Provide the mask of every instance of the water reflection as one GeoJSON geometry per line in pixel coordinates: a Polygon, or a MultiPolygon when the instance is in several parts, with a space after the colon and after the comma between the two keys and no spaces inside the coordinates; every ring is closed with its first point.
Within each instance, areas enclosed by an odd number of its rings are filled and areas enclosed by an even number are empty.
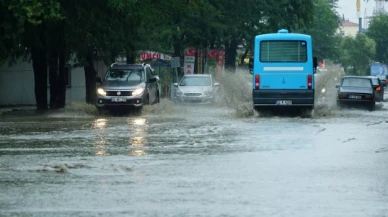
{"type": "Polygon", "coordinates": [[[101,119],[96,119],[94,123],[94,128],[97,129],[102,129],[106,128],[107,123],[107,119],[103,118],[99,118],[101,119]]]}
{"type": "Polygon", "coordinates": [[[131,138],[130,143],[131,149],[132,149],[129,154],[133,156],[139,156],[147,154],[148,153],[144,150],[145,148],[145,143],[146,141],[144,137],[140,137],[139,136],[131,138]]]}
{"type": "Polygon", "coordinates": [[[101,119],[96,119],[94,122],[94,128],[98,130],[97,135],[97,136],[95,139],[95,146],[94,144],[95,151],[95,155],[98,156],[102,156],[107,155],[107,150],[106,145],[107,141],[106,136],[106,128],[108,120],[104,118],[99,118],[101,119]]]}
{"type": "Polygon", "coordinates": [[[134,135],[131,135],[130,141],[130,149],[129,155],[134,156],[139,156],[146,155],[147,153],[145,149],[146,139],[145,137],[147,134],[148,123],[147,123],[146,119],[142,118],[135,118],[137,119],[130,120],[130,124],[136,128],[132,131],[134,135]]]}
{"type": "Polygon", "coordinates": [[[130,124],[140,126],[144,126],[146,123],[146,119],[142,118],[137,118],[132,120],[131,119],[130,124]]]}

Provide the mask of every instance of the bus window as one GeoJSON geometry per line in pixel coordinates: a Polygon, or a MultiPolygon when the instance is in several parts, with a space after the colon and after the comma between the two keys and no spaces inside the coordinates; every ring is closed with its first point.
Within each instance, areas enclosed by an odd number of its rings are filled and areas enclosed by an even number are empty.
{"type": "Polygon", "coordinates": [[[268,40],[266,41],[261,41],[260,46],[260,62],[307,62],[307,45],[306,41],[300,41],[286,40],[282,41],[278,40],[268,40]]]}

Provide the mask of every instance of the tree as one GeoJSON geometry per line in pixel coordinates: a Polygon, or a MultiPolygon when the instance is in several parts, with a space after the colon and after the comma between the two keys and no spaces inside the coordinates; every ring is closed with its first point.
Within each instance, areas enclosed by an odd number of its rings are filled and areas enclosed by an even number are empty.
{"type": "Polygon", "coordinates": [[[280,29],[285,28],[291,31],[311,25],[313,12],[311,9],[313,5],[312,0],[294,0],[290,1],[286,0],[272,1],[255,0],[241,1],[233,0],[229,1],[217,0],[208,0],[221,14],[219,22],[225,24],[225,28],[222,29],[222,33],[219,40],[224,44],[226,53],[225,60],[225,67],[231,71],[234,71],[236,66],[237,45],[244,44],[250,48],[250,43],[245,43],[248,42],[253,41],[255,34],[272,33],[280,29]]]}
{"type": "Polygon", "coordinates": [[[368,38],[365,34],[361,33],[354,38],[347,36],[344,37],[341,44],[341,57],[340,62],[341,60],[342,65],[345,69],[347,74],[356,75],[368,75],[368,70],[369,66],[372,61],[375,54],[376,43],[372,39],[368,38]]]}
{"type": "Polygon", "coordinates": [[[302,31],[312,36],[314,46],[313,47],[314,56],[316,56],[321,59],[330,59],[335,60],[339,58],[339,46],[341,41],[340,37],[336,32],[339,26],[339,21],[338,16],[335,10],[336,5],[332,2],[319,0],[314,0],[314,16],[313,23],[310,28],[302,31]]]}
{"type": "Polygon", "coordinates": [[[388,15],[386,14],[381,14],[374,17],[373,18],[370,23],[368,30],[368,36],[373,39],[376,43],[376,55],[374,59],[379,62],[386,63],[388,63],[388,15]]]}
{"type": "Polygon", "coordinates": [[[19,50],[25,51],[26,50],[30,52],[33,64],[36,104],[38,110],[43,110],[48,108],[47,97],[47,60],[48,56],[47,31],[47,24],[48,22],[62,19],[59,9],[60,9],[58,2],[53,0],[33,0],[29,1],[13,0],[5,0],[0,3],[0,9],[4,14],[4,19],[0,21],[3,25],[1,30],[3,34],[1,39],[0,46],[1,54],[0,59],[8,59],[10,56],[15,58],[20,55],[19,50]]]}

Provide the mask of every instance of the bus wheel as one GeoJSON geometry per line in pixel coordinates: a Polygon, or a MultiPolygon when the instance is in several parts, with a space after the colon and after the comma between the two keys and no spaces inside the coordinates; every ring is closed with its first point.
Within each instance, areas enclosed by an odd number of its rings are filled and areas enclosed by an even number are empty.
{"type": "Polygon", "coordinates": [[[270,117],[272,114],[270,110],[271,109],[260,107],[255,106],[255,110],[254,108],[256,115],[256,116],[261,117],[270,117]]]}
{"type": "Polygon", "coordinates": [[[302,119],[303,118],[312,118],[313,116],[313,108],[309,107],[305,108],[303,106],[300,111],[302,119]]]}

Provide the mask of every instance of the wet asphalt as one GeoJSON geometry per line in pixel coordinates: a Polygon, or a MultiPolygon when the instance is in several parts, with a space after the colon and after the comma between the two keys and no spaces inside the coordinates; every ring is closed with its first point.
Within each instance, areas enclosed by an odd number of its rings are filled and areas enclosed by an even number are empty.
{"type": "Polygon", "coordinates": [[[292,216],[319,217],[324,216],[381,217],[388,216],[388,102],[379,103],[376,111],[371,112],[363,109],[342,109],[328,108],[319,110],[313,119],[275,115],[268,117],[236,117],[234,111],[228,108],[215,106],[177,106],[161,103],[166,109],[137,115],[95,115],[67,112],[44,115],[0,115],[0,216],[154,216],[163,217],[172,216],[292,216]]]}

